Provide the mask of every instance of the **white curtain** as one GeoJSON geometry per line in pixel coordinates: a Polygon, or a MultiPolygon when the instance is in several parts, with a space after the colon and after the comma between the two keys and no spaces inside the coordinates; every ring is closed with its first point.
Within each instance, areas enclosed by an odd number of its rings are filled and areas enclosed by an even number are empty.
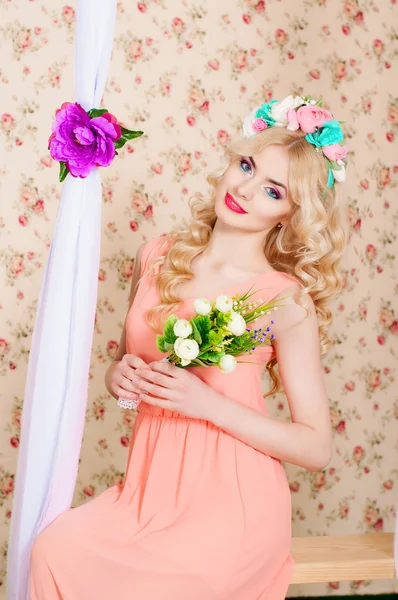
{"type": "MultiPolygon", "coordinates": [[[[71,506],[76,479],[86,408],[89,368],[96,306],[100,248],[102,191],[99,171],[95,168],[86,179],[75,179],[69,174],[64,183],[53,236],[39,299],[29,359],[22,418],[21,438],[9,543],[7,600],[29,600],[29,565],[31,548],[36,536],[59,515],[71,506]]],[[[112,50],[117,0],[78,0],[75,48],[75,99],[84,109],[99,108],[105,87],[112,50]]],[[[48,121],[48,131],[55,114],[56,106],[48,121]]],[[[63,98],[59,104],[71,99],[63,98]]]]}

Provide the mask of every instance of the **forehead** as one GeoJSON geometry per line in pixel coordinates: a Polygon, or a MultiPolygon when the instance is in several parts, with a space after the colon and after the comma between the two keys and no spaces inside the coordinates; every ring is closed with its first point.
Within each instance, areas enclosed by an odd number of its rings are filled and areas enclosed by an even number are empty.
{"type": "Polygon", "coordinates": [[[287,187],[288,179],[289,157],[286,147],[279,145],[270,145],[253,155],[253,156],[258,174],[262,176],[267,176],[284,183],[287,187]]]}

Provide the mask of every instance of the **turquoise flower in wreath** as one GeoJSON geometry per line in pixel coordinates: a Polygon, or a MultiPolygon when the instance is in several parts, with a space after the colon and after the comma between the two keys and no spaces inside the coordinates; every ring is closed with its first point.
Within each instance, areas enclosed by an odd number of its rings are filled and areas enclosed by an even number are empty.
{"type": "Polygon", "coordinates": [[[339,143],[343,138],[343,132],[339,122],[335,120],[324,122],[323,126],[313,133],[308,134],[304,137],[308,142],[318,147],[321,147],[339,143]]]}
{"type": "Polygon", "coordinates": [[[255,115],[256,118],[260,118],[264,120],[267,124],[269,126],[273,126],[275,123],[275,121],[270,114],[272,107],[272,105],[278,102],[277,100],[272,100],[268,103],[264,103],[257,111],[255,115]]]}

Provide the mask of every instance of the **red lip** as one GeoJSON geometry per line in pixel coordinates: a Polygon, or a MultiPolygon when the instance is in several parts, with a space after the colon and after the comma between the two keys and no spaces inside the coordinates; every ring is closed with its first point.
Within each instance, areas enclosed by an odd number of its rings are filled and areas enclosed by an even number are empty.
{"type": "Polygon", "coordinates": [[[240,214],[247,214],[247,211],[244,210],[228,192],[225,197],[225,202],[228,207],[233,211],[240,214]]]}

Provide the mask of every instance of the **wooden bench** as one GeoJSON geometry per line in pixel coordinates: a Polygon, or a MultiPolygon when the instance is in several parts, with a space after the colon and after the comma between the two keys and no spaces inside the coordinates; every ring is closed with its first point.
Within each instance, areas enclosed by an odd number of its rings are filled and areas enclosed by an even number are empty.
{"type": "Polygon", "coordinates": [[[349,580],[350,581],[357,581],[379,579],[392,579],[396,577],[394,565],[393,533],[374,533],[370,534],[292,538],[292,554],[295,561],[295,567],[291,584],[328,582],[349,580]]]}

